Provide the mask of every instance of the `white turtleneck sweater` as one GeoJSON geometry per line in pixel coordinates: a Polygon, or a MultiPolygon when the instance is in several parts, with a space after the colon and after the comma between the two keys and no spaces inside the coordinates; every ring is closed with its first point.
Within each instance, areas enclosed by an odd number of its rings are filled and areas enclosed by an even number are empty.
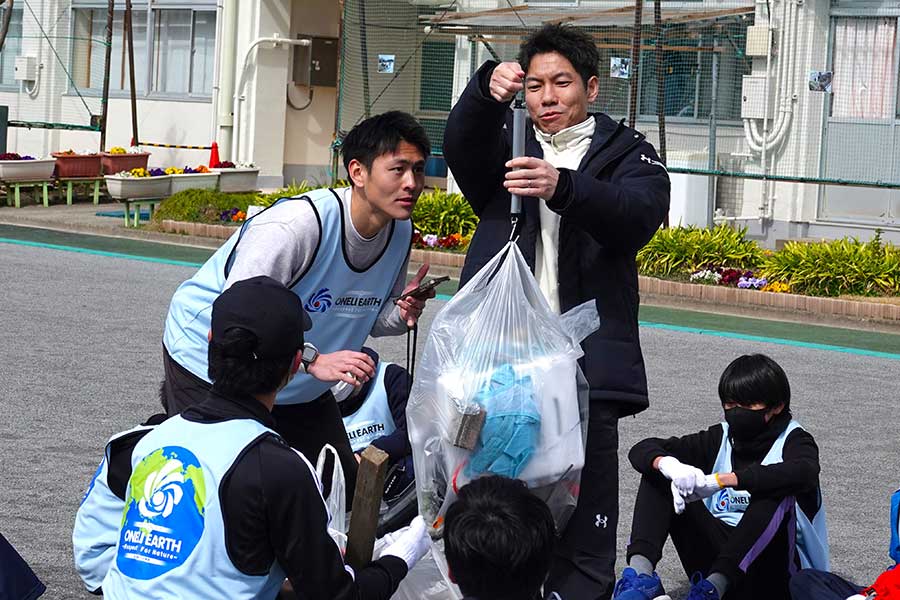
{"type": "MultiPolygon", "coordinates": [[[[539,202],[541,231],[536,244],[535,276],[540,288],[554,312],[560,313],[560,306],[558,287],[558,257],[560,216],[548,208],[545,201],[539,202]]],[[[536,137],[543,151],[544,159],[557,169],[563,168],[577,170],[590,145],[595,128],[594,116],[589,116],[585,121],[560,131],[555,134],[548,134],[534,128],[536,137]]]]}

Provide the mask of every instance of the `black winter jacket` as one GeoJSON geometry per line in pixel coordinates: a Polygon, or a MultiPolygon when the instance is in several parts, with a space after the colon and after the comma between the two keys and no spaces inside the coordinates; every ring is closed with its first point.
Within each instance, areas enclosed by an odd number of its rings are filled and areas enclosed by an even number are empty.
{"type": "MultiPolygon", "coordinates": [[[[563,312],[592,299],[596,302],[602,323],[600,330],[583,341],[584,356],[581,365],[590,384],[590,400],[607,402],[621,416],[638,413],[648,407],[646,376],[638,333],[638,283],[635,259],[637,251],[651,239],[669,210],[669,178],[652,145],[638,132],[597,112],[593,140],[577,171],[561,169],[556,193],[546,205],[561,216],[559,236],[558,273],[560,307],[563,312]]],[[[453,175],[480,221],[468,251],[460,282],[462,286],[502,248],[510,237],[510,195],[502,186],[511,149],[512,115],[508,103],[499,103],[489,95],[488,84],[496,62],[488,61],[475,74],[449,116],[444,139],[444,156],[453,175]]],[[[520,225],[519,248],[534,271],[536,239],[540,232],[538,197],[523,198],[524,216],[520,225]]],[[[543,152],[529,123],[526,140],[526,155],[543,158],[543,152]]]]}

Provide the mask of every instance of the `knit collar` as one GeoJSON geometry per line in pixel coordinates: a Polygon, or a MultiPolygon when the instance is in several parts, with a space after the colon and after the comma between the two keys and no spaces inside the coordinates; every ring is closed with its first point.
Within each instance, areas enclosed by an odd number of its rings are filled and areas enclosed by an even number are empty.
{"type": "Polygon", "coordinates": [[[588,115],[587,119],[580,123],[569,127],[554,134],[549,134],[541,131],[535,126],[534,128],[535,134],[539,142],[543,145],[548,145],[558,152],[564,151],[577,145],[584,140],[592,137],[595,131],[596,123],[593,115],[588,115]]]}

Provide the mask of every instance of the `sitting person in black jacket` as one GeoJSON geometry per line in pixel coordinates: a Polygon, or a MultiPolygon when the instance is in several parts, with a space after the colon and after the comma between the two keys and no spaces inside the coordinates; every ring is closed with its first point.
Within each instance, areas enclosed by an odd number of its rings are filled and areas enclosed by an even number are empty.
{"type": "Polygon", "coordinates": [[[389,455],[389,472],[385,479],[384,500],[390,504],[410,489],[414,483],[412,452],[409,440],[406,419],[406,408],[410,391],[410,376],[408,371],[400,365],[380,360],[378,353],[370,347],[363,347],[362,352],[368,355],[376,366],[375,376],[358,387],[342,382],[332,387],[353,452],[358,454],[371,444],[389,455]]]}
{"type": "Polygon", "coordinates": [[[790,417],[790,386],[782,368],[765,354],[743,355],[729,364],[720,378],[718,390],[726,421],[699,433],[666,439],[650,438],[634,445],[628,457],[642,476],[635,505],[630,544],[627,550],[628,564],[615,588],[615,600],[648,600],[667,597],[655,569],[667,537],[671,537],[685,571],[692,579],[688,600],[789,600],[789,578],[802,566],[828,566],[828,541],[819,482],[818,448],[812,436],[790,417]]]}
{"type": "Polygon", "coordinates": [[[457,500],[446,511],[444,535],[445,551],[450,577],[457,584],[467,600],[531,600],[537,598],[550,566],[556,534],[553,518],[547,505],[528,490],[523,482],[499,476],[487,476],[476,479],[459,489],[457,500]]]}

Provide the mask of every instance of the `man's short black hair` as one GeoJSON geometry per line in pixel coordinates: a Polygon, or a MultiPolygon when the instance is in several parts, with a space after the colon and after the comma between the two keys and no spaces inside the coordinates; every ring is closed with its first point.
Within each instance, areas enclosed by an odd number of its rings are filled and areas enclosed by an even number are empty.
{"type": "Polygon", "coordinates": [[[349,171],[349,163],[354,159],[370,170],[374,160],[381,155],[395,151],[402,140],[417,147],[426,159],[430,155],[431,145],[424,127],[410,114],[400,111],[390,111],[369,118],[358,124],[346,134],[341,144],[344,166],[349,171]]]}
{"type": "Polygon", "coordinates": [[[582,30],[575,27],[556,24],[547,24],[532,34],[521,44],[517,60],[526,74],[532,59],[535,55],[553,52],[557,52],[568,60],[582,79],[585,87],[590,78],[599,74],[600,54],[591,36],[582,30]]]}
{"type": "Polygon", "coordinates": [[[459,490],[458,498],[447,510],[444,529],[445,551],[451,575],[465,595],[494,600],[520,600],[534,597],[545,580],[551,563],[556,535],[553,518],[546,504],[530,492],[521,481],[498,476],[488,476],[474,480],[459,490]]]}
{"type": "Polygon", "coordinates": [[[232,327],[224,332],[220,339],[216,336],[210,341],[208,351],[208,376],[213,383],[213,387],[225,394],[240,395],[268,394],[277,390],[289,373],[295,355],[279,358],[252,358],[253,351],[258,345],[257,335],[241,327],[232,327]]]}
{"type": "Polygon", "coordinates": [[[786,411],[790,410],[790,387],[787,376],[781,366],[768,356],[761,354],[751,354],[738,357],[726,367],[719,380],[718,391],[721,402],[734,402],[745,407],[761,401],[768,409],[783,404],[786,411]]]}

